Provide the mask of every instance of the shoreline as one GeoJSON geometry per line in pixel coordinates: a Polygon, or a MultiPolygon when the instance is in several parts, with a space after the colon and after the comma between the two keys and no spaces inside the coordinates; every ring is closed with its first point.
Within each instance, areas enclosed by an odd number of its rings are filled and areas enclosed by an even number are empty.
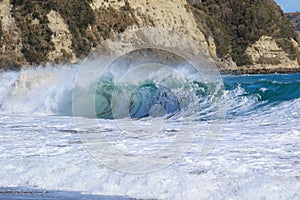
{"type": "Polygon", "coordinates": [[[223,75],[243,75],[247,74],[251,75],[268,74],[291,74],[300,73],[300,66],[297,68],[278,67],[276,68],[247,68],[243,67],[239,68],[219,68],[220,74],[223,75]]]}
{"type": "MultiPolygon", "coordinates": [[[[248,67],[244,67],[226,68],[218,67],[218,69],[220,73],[220,75],[250,75],[269,74],[291,74],[300,73],[300,66],[298,67],[276,67],[272,68],[270,67],[266,68],[248,67]]],[[[1,69],[0,67],[0,73],[9,72],[18,72],[25,69],[34,69],[42,67],[46,67],[50,66],[56,68],[55,65],[50,65],[52,64],[47,63],[47,65],[31,66],[22,67],[18,68],[6,69],[1,69]]],[[[67,66],[72,66],[72,64],[68,64],[67,66]]]]}

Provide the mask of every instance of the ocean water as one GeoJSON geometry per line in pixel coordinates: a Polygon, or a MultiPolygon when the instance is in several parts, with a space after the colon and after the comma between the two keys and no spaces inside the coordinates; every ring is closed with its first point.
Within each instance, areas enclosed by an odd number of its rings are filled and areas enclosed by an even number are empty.
{"type": "MultiPolygon", "coordinates": [[[[168,74],[157,81],[156,77],[162,75],[157,73],[141,72],[143,77],[150,76],[142,80],[127,77],[125,81],[116,83],[113,78],[116,72],[108,73],[96,82],[95,91],[81,86],[75,91],[79,66],[44,67],[23,70],[19,72],[1,72],[0,80],[0,199],[28,199],[42,191],[49,191],[43,193],[45,199],[69,199],[76,198],[89,199],[98,198],[124,199],[128,198],[145,199],[300,199],[300,74],[280,75],[265,75],[221,76],[222,83],[204,82],[192,73],[180,78],[174,74],[168,74]],[[89,110],[92,107],[96,117],[91,116],[89,110]],[[91,106],[88,99],[93,99],[91,106]]],[[[83,80],[90,81],[91,74],[83,80]]]]}

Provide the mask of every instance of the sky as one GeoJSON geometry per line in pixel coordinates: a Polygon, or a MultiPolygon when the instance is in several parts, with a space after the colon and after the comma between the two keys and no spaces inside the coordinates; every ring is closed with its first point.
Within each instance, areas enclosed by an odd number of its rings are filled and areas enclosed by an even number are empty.
{"type": "Polygon", "coordinates": [[[300,0],[275,0],[275,2],[279,5],[280,5],[284,12],[291,12],[300,11],[300,0]]]}

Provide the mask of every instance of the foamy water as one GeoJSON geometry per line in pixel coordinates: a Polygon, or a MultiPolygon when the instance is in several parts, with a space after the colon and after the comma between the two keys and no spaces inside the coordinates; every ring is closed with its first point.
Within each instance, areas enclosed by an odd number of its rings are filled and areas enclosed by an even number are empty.
{"type": "MultiPolygon", "coordinates": [[[[0,169],[0,187],[23,187],[65,191],[77,191],[87,194],[108,195],[147,199],[300,199],[300,89],[299,85],[300,75],[224,76],[225,94],[218,97],[226,101],[227,113],[222,130],[213,149],[205,157],[201,153],[206,131],[212,122],[209,118],[215,110],[204,105],[208,102],[201,98],[199,112],[203,117],[196,120],[195,115],[190,115],[184,122],[176,115],[161,119],[166,121],[173,126],[166,126],[163,135],[156,135],[150,139],[139,140],[139,134],[129,137],[113,137],[120,132],[115,120],[72,117],[72,92],[79,66],[69,67],[65,66],[60,68],[47,68],[30,69],[19,72],[5,72],[0,75],[0,169]],[[151,152],[176,136],[194,132],[197,126],[198,130],[194,141],[183,146],[189,147],[170,164],[167,157],[159,158],[168,161],[166,166],[149,173],[131,173],[115,170],[115,165],[109,166],[93,153],[93,149],[88,149],[82,141],[83,134],[102,133],[109,137],[120,150],[132,152],[151,152]],[[82,119],[88,126],[77,126],[82,119]]],[[[156,118],[149,117],[135,120],[138,124],[156,123],[156,118]]],[[[121,119],[123,129],[132,129],[132,119],[121,119]]],[[[109,157],[116,153],[107,148],[105,154],[109,157]]],[[[144,129],[138,126],[140,137],[144,136],[144,129]]],[[[176,96],[181,93],[171,90],[176,96]]]]}

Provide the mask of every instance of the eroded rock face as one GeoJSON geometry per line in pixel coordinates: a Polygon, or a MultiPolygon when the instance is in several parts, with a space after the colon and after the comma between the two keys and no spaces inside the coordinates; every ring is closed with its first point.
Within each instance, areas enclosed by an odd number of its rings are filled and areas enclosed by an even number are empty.
{"type": "Polygon", "coordinates": [[[132,9],[131,17],[135,20],[135,23],[130,25],[127,29],[128,31],[133,30],[144,27],[154,27],[158,29],[163,29],[181,33],[185,34],[187,37],[191,37],[203,47],[206,51],[206,52],[216,58],[216,48],[212,37],[206,38],[199,28],[193,16],[188,7],[186,0],[172,0],[167,3],[163,0],[141,0],[119,1],[115,1],[95,0],[90,4],[94,11],[105,8],[112,8],[116,10],[119,10],[123,8],[127,5],[132,9]]]}
{"type": "Polygon", "coordinates": [[[209,48],[208,42],[205,38],[203,34],[199,29],[195,20],[192,13],[188,10],[186,0],[172,0],[167,2],[164,0],[130,0],[130,5],[135,11],[135,13],[139,20],[139,23],[145,26],[151,26],[162,29],[171,30],[177,32],[183,33],[199,42],[199,45],[206,49],[208,53],[216,54],[214,48],[209,48]],[[150,19],[151,23],[142,15],[139,13],[144,13],[150,19]]]}
{"type": "MultiPolygon", "coordinates": [[[[259,40],[252,45],[251,45],[246,49],[246,53],[249,57],[249,58],[253,65],[285,65],[290,67],[293,66],[298,66],[297,58],[296,60],[292,60],[289,58],[287,53],[283,51],[283,49],[278,46],[276,42],[272,37],[268,36],[262,36],[259,40]]],[[[294,39],[293,42],[296,46],[298,44],[297,43],[294,39]]]]}
{"type": "Polygon", "coordinates": [[[22,49],[22,39],[20,33],[21,30],[16,26],[15,19],[12,17],[11,12],[11,7],[10,0],[4,0],[0,1],[0,15],[1,23],[2,35],[0,39],[1,40],[0,45],[1,43],[0,50],[0,68],[2,68],[11,67],[7,65],[12,65],[13,68],[14,66],[15,65],[20,65],[25,64],[27,63],[21,51],[22,49]]]}
{"type": "Polygon", "coordinates": [[[11,15],[10,13],[11,9],[10,1],[8,0],[3,0],[1,1],[0,2],[0,15],[2,22],[2,30],[7,32],[11,30],[11,28],[16,27],[14,19],[11,15]]]}
{"type": "Polygon", "coordinates": [[[72,49],[72,36],[69,29],[67,24],[66,24],[61,16],[58,12],[51,10],[47,15],[49,21],[48,25],[52,32],[53,32],[52,37],[52,42],[53,42],[55,46],[55,50],[54,50],[50,52],[48,57],[49,61],[55,62],[56,61],[65,61],[76,62],[76,57],[72,49]]]}
{"type": "Polygon", "coordinates": [[[125,6],[125,1],[114,1],[98,0],[93,0],[93,2],[89,4],[92,8],[94,10],[98,9],[102,7],[106,7],[106,8],[110,6],[112,6],[117,9],[119,9],[124,6],[125,6]]]}

